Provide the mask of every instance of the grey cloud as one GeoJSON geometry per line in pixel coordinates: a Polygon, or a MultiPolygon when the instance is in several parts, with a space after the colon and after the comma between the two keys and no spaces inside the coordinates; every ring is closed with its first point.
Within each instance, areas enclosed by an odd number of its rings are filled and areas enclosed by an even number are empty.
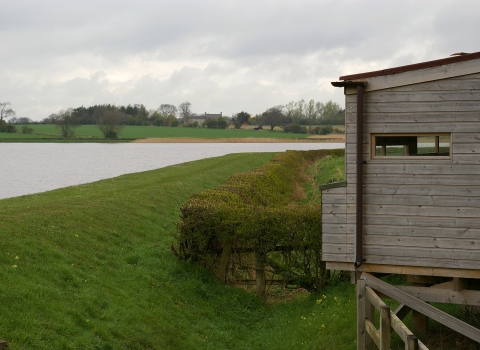
{"type": "Polygon", "coordinates": [[[242,110],[258,113],[274,105],[301,98],[325,101],[331,98],[341,101],[341,93],[327,83],[341,75],[385,68],[445,57],[456,51],[475,52],[480,2],[468,0],[461,3],[451,0],[406,1],[398,2],[375,0],[318,1],[314,0],[282,1],[264,0],[221,1],[213,0],[191,1],[185,0],[172,1],[86,0],[82,1],[46,0],[42,1],[4,0],[0,14],[0,40],[3,52],[0,70],[0,100],[11,100],[18,115],[41,119],[56,109],[98,103],[142,103],[154,109],[161,103],[177,104],[186,99],[191,101],[195,110],[201,112],[221,109],[224,113],[242,110]]]}

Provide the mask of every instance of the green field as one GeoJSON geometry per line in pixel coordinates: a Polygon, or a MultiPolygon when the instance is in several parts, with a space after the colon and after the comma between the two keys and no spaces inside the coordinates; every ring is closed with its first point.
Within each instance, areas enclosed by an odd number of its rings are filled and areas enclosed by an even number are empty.
{"type": "Polygon", "coordinates": [[[317,294],[298,294],[287,291],[283,302],[264,304],[253,294],[240,289],[223,285],[201,268],[180,263],[170,251],[180,206],[193,193],[220,185],[233,173],[251,169],[267,162],[273,154],[236,154],[193,162],[38,194],[0,200],[0,248],[0,338],[8,341],[11,349],[355,349],[355,299],[353,285],[341,284],[317,294]]]}
{"type": "MultiPolygon", "coordinates": [[[[273,131],[261,130],[257,131],[251,130],[241,130],[229,129],[221,130],[217,129],[195,128],[171,127],[143,126],[125,126],[122,130],[119,137],[125,141],[136,139],[153,138],[187,138],[216,139],[223,138],[227,139],[240,138],[268,138],[291,139],[303,139],[307,137],[307,134],[297,134],[285,133],[282,131],[273,131]]],[[[9,141],[13,139],[17,139],[25,141],[42,139],[46,141],[61,138],[60,130],[55,125],[31,124],[28,126],[33,129],[33,134],[25,134],[17,133],[13,134],[5,133],[0,133],[0,140],[9,141]]],[[[96,125],[83,125],[75,129],[76,141],[79,138],[92,138],[96,141],[104,138],[96,125]]],[[[22,127],[17,125],[17,130],[20,131],[22,127]]]]}

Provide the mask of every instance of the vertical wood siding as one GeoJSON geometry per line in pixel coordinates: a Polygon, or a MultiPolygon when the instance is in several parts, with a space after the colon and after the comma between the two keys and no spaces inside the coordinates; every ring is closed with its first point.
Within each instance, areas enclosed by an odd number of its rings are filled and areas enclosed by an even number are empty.
{"type": "MultiPolygon", "coordinates": [[[[480,269],[480,73],[458,77],[364,93],[364,159],[368,162],[364,166],[364,257],[367,263],[474,269],[480,269]],[[452,159],[402,159],[394,160],[378,159],[372,160],[370,154],[370,133],[428,133],[447,132],[452,134],[452,159]]],[[[347,182],[345,202],[346,206],[346,232],[337,234],[345,237],[345,249],[327,249],[325,261],[353,261],[353,250],[348,249],[353,237],[355,214],[356,95],[346,95],[346,176],[347,182]]],[[[334,241],[333,237],[327,236],[326,249],[334,241]]],[[[328,207],[323,216],[328,222],[328,207]]],[[[331,229],[325,224],[326,232],[331,229]]]]}

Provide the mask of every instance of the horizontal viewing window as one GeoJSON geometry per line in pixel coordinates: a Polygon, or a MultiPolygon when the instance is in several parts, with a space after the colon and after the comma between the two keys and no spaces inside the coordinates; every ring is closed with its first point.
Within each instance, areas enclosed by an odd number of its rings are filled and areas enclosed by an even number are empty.
{"type": "Polygon", "coordinates": [[[427,157],[450,157],[451,143],[451,134],[378,134],[376,135],[372,135],[373,154],[373,158],[386,157],[416,157],[420,156],[427,157]]]}

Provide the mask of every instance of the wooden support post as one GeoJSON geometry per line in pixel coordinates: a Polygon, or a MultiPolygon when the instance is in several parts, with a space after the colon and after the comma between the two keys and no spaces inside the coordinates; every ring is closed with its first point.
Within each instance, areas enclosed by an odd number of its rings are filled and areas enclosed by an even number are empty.
{"type": "Polygon", "coordinates": [[[426,335],[427,334],[428,326],[428,317],[421,313],[415,310],[412,310],[412,331],[422,337],[426,335]]]}
{"type": "Polygon", "coordinates": [[[461,291],[465,289],[466,289],[467,284],[467,280],[463,278],[462,278],[457,277],[453,278],[453,290],[456,291],[461,291]]]}
{"type": "Polygon", "coordinates": [[[351,271],[350,274],[350,283],[352,284],[356,284],[357,279],[356,277],[356,273],[355,271],[351,271]]]}
{"type": "Polygon", "coordinates": [[[400,304],[394,312],[395,315],[401,320],[403,320],[408,314],[411,310],[411,308],[403,304],[400,304]]]}
{"type": "Polygon", "coordinates": [[[390,350],[390,332],[391,328],[390,309],[388,306],[382,306],[380,310],[380,350],[390,350]]]}
{"type": "Polygon", "coordinates": [[[365,350],[365,305],[367,298],[365,291],[365,280],[359,279],[357,282],[357,350],[365,350]]]}
{"type": "Polygon", "coordinates": [[[419,346],[418,339],[415,335],[408,335],[407,338],[407,340],[405,344],[405,350],[419,350],[419,346]]]}
{"type": "Polygon", "coordinates": [[[256,292],[257,296],[258,296],[264,300],[265,300],[265,258],[264,254],[262,254],[255,252],[255,261],[256,283],[256,292]]]}
{"type": "Polygon", "coordinates": [[[6,341],[0,340],[0,350],[7,350],[9,349],[8,342],[6,341]]]}
{"type": "MultiPolygon", "coordinates": [[[[422,337],[426,336],[428,329],[428,317],[425,315],[415,310],[412,310],[412,329],[413,333],[418,335],[422,337]]],[[[424,283],[412,283],[413,286],[417,286],[424,287],[427,285],[424,283]]]]}

